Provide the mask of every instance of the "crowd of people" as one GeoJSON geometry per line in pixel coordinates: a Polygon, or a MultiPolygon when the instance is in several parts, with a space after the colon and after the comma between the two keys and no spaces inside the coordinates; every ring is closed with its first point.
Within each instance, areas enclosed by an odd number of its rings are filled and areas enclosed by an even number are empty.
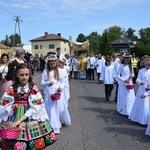
{"type": "Polygon", "coordinates": [[[74,78],[76,79],[80,79],[95,80],[94,77],[95,77],[94,72],[98,73],[97,74],[98,79],[97,79],[100,84],[104,84],[105,93],[106,101],[109,101],[111,97],[112,91],[114,88],[115,85],[116,87],[114,102],[117,103],[117,111],[119,114],[127,116],[131,121],[136,122],[142,125],[147,125],[147,128],[145,134],[150,136],[150,57],[146,55],[141,58],[137,57],[135,57],[135,54],[122,53],[117,55],[114,54],[110,56],[103,56],[99,54],[95,57],[92,52],[88,55],[82,55],[77,58],[76,55],[72,60],[72,66],[74,74],[74,78]],[[138,84],[138,87],[137,91],[135,91],[135,84],[138,84]]]}
{"type": "Polygon", "coordinates": [[[59,46],[56,50],[56,54],[49,54],[46,56],[39,59],[35,58],[31,55],[26,55],[24,50],[20,49],[16,51],[16,58],[10,61],[8,54],[1,54],[0,77],[0,95],[1,99],[0,104],[0,130],[9,128],[12,129],[20,128],[20,133],[16,140],[5,139],[1,136],[0,143],[2,149],[9,150],[13,147],[16,150],[18,146],[25,150],[42,149],[49,145],[53,144],[57,139],[55,134],[59,134],[62,127],[71,125],[71,119],[68,108],[69,106],[68,102],[70,97],[69,79],[96,80],[100,84],[104,84],[106,101],[110,101],[114,87],[116,87],[114,102],[117,103],[117,111],[122,115],[126,115],[132,121],[137,122],[143,125],[147,125],[147,129],[145,134],[150,136],[150,110],[149,106],[150,86],[150,56],[144,56],[141,58],[135,57],[135,54],[131,55],[127,53],[116,54],[105,56],[100,55],[102,54],[94,55],[93,53],[87,54],[82,54],[79,56],[70,56],[69,54],[63,55],[59,46]],[[43,96],[31,76],[35,74],[35,70],[41,72],[41,84],[45,90],[43,96]],[[135,83],[139,85],[137,92],[135,92],[134,87],[135,83]]]}

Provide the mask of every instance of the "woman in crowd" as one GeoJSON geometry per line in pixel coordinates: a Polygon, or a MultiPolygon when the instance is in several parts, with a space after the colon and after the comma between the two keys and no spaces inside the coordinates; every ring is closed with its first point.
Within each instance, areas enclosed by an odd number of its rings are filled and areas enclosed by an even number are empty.
{"type": "Polygon", "coordinates": [[[13,83],[11,81],[7,81],[7,77],[6,79],[8,71],[9,66],[8,68],[9,62],[9,58],[8,54],[3,53],[1,56],[0,62],[1,60],[0,69],[0,99],[4,93],[5,92],[7,87],[13,83]]]}
{"type": "Polygon", "coordinates": [[[24,60],[25,52],[23,49],[17,49],[16,52],[16,58],[11,62],[8,70],[7,79],[9,81],[13,81],[15,68],[20,64],[23,63],[25,63],[25,58],[24,60]]]}

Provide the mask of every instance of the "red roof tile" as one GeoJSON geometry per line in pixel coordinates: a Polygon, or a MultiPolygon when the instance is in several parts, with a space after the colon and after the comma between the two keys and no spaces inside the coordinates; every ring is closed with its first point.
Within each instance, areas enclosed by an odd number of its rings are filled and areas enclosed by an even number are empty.
{"type": "Polygon", "coordinates": [[[34,39],[30,40],[30,42],[37,41],[44,41],[55,40],[59,40],[66,41],[67,43],[68,40],[58,35],[54,34],[49,34],[47,33],[46,37],[45,35],[34,39]]]}
{"type": "Polygon", "coordinates": [[[9,48],[5,45],[1,43],[0,44],[0,49],[6,49],[9,48]]]}

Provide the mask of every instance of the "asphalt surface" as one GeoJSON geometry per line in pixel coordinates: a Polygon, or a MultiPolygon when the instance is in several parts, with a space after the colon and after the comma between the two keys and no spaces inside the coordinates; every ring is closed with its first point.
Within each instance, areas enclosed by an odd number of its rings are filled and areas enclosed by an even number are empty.
{"type": "MultiPolygon", "coordinates": [[[[54,144],[46,148],[46,150],[150,150],[150,137],[145,135],[146,127],[134,122],[130,121],[127,116],[123,116],[119,114],[116,110],[116,103],[113,102],[114,98],[115,90],[115,85],[113,91],[112,96],[109,102],[105,100],[104,89],[104,85],[92,80],[80,80],[70,79],[70,89],[71,97],[69,101],[69,110],[72,120],[72,124],[68,127],[62,127],[61,132],[57,137],[58,139],[54,144]]],[[[38,75],[33,78],[43,93],[43,89],[40,85],[40,75],[38,75]]],[[[137,89],[137,86],[134,88],[137,89]]]]}

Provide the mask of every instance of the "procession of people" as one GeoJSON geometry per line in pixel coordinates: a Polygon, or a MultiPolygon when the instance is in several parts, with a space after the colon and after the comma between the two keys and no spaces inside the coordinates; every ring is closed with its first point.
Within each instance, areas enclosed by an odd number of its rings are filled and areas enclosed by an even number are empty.
{"type": "Polygon", "coordinates": [[[116,110],[119,114],[127,116],[131,121],[136,122],[142,125],[148,125],[145,134],[150,136],[150,110],[149,106],[150,100],[149,98],[150,94],[150,56],[145,56],[141,60],[136,58],[135,55],[131,55],[127,53],[115,54],[104,56],[100,53],[96,55],[92,53],[82,53],[79,55],[71,55],[67,54],[63,55],[61,52],[61,48],[56,48],[56,54],[51,54],[44,57],[42,55],[39,61],[37,63],[37,73],[40,69],[41,77],[41,86],[43,86],[44,94],[42,95],[32,77],[35,73],[35,63],[33,56],[25,57],[25,52],[22,48],[16,51],[16,57],[11,63],[7,54],[2,54],[1,58],[0,75],[0,82],[2,90],[0,91],[1,97],[0,104],[0,145],[2,149],[9,150],[13,147],[15,150],[19,147],[26,150],[42,149],[54,143],[57,139],[57,134],[61,134],[60,129],[64,126],[70,127],[71,123],[71,117],[69,112],[70,86],[69,79],[82,80],[92,80],[100,84],[104,84],[104,90],[106,101],[109,102],[112,97],[112,92],[116,86],[114,101],[116,104],[116,110]],[[19,128],[20,130],[19,134],[17,138],[8,139],[5,134],[3,136],[1,132],[8,132],[7,129],[10,131],[12,129],[14,130],[19,128]],[[135,92],[134,84],[138,84],[138,90],[135,92]]]}

